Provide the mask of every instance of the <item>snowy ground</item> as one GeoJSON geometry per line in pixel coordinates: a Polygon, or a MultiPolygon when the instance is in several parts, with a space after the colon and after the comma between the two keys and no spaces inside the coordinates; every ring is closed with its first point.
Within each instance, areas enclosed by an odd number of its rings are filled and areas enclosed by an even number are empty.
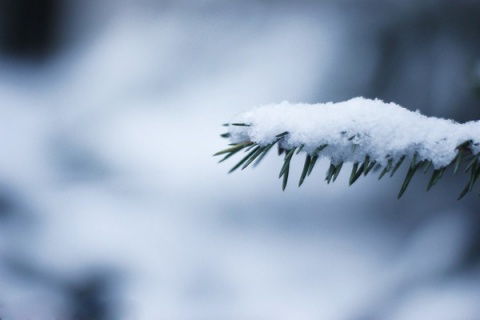
{"type": "MultiPolygon", "coordinates": [[[[158,14],[150,14],[123,6],[100,28],[45,66],[16,65],[10,61],[0,61],[0,203],[5,213],[0,216],[0,317],[7,319],[60,319],[68,317],[71,296],[65,294],[75,284],[98,277],[105,281],[104,300],[111,305],[117,319],[477,319],[480,288],[478,274],[450,273],[464,251],[472,229],[465,214],[448,207],[432,216],[415,211],[397,214],[409,200],[391,205],[385,198],[394,199],[400,181],[367,179],[348,189],[346,176],[333,185],[322,182],[326,163],[317,169],[318,179],[311,179],[299,190],[292,184],[282,193],[277,176],[281,159],[271,156],[256,169],[228,175],[229,164],[218,165],[212,154],[225,146],[221,124],[251,106],[286,100],[312,102],[329,83],[326,77],[339,51],[343,30],[327,9],[321,16],[302,11],[248,9],[243,14],[251,19],[248,24],[235,12],[221,13],[175,7],[158,14]]],[[[418,207],[439,211],[437,206],[423,204],[418,207]]],[[[292,175],[299,177],[300,162],[292,175]]]]}

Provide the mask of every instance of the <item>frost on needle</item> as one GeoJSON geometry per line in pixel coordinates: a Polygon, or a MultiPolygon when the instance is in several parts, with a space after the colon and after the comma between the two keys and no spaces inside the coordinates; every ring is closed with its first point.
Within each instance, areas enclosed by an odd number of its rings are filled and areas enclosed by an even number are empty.
{"type": "Polygon", "coordinates": [[[472,189],[480,173],[478,161],[480,154],[480,122],[476,121],[460,124],[450,120],[424,116],[417,112],[410,111],[396,104],[362,98],[355,98],[344,102],[319,104],[291,104],[286,102],[258,107],[238,115],[227,125],[229,131],[221,136],[230,139],[230,147],[215,154],[223,156],[221,162],[240,152],[245,154],[230,172],[239,168],[244,169],[251,164],[258,164],[272,147],[276,144],[280,154],[284,154],[284,161],[280,172],[284,190],[288,180],[291,158],[301,153],[305,154],[305,161],[299,182],[300,186],[306,177],[310,175],[318,159],[322,157],[329,158],[331,163],[326,175],[326,182],[335,181],[345,161],[353,163],[349,183],[353,184],[359,177],[374,171],[379,173],[379,179],[387,174],[392,176],[403,163],[408,163],[408,170],[398,196],[402,196],[414,174],[418,171],[426,172],[430,166],[434,169],[427,187],[427,191],[437,182],[448,167],[453,167],[454,174],[461,170],[469,173],[468,183],[460,194],[459,199],[472,189]]]}

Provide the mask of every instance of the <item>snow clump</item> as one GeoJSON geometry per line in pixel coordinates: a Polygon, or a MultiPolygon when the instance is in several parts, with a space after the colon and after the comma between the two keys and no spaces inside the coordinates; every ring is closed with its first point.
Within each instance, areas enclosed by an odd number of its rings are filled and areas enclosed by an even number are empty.
{"type": "Polygon", "coordinates": [[[380,165],[386,165],[389,160],[398,161],[403,155],[418,161],[430,161],[436,169],[447,166],[455,159],[459,146],[463,144],[475,155],[480,151],[480,122],[476,121],[460,124],[452,120],[424,116],[418,112],[413,112],[394,103],[386,103],[380,100],[358,97],[347,101],[337,103],[311,104],[293,104],[285,102],[256,107],[233,118],[229,126],[229,135],[232,143],[250,141],[262,146],[278,141],[280,147],[286,149],[302,146],[302,150],[310,154],[315,153],[319,146],[326,146],[319,155],[330,158],[333,163],[350,162],[363,162],[366,156],[380,165]],[[277,135],[287,132],[280,140],[277,135]]]}

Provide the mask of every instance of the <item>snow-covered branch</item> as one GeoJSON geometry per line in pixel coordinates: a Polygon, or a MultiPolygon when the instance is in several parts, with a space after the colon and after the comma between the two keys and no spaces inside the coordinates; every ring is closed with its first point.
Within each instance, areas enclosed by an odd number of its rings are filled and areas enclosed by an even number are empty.
{"type": "Polygon", "coordinates": [[[361,175],[365,175],[372,171],[380,171],[379,179],[386,174],[393,175],[406,159],[410,164],[398,197],[402,196],[415,172],[420,168],[425,172],[432,166],[433,172],[427,189],[433,186],[450,165],[456,174],[462,166],[462,171],[469,172],[469,181],[459,198],[470,192],[480,173],[478,159],[480,155],[480,121],[474,121],[462,124],[449,120],[425,116],[408,110],[396,104],[362,98],[355,98],[345,102],[320,104],[291,104],[286,102],[258,107],[238,115],[228,124],[228,132],[221,136],[231,140],[230,147],[214,155],[224,155],[222,162],[242,150],[248,153],[229,172],[240,168],[244,169],[253,162],[259,162],[276,143],[280,154],[285,153],[285,160],[280,172],[285,189],[288,179],[290,163],[293,156],[302,152],[306,154],[305,161],[299,184],[311,173],[318,158],[325,157],[330,159],[331,163],[326,175],[327,182],[335,181],[344,163],[349,162],[353,163],[349,184],[354,183],[361,175]]]}

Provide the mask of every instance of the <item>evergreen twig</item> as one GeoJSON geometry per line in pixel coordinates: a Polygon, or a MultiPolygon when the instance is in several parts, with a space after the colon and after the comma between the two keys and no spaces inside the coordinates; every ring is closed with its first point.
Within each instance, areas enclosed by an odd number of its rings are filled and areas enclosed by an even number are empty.
{"type": "MultiPolygon", "coordinates": [[[[254,141],[246,141],[232,144],[227,148],[214,154],[214,156],[225,156],[218,162],[223,162],[241,151],[248,153],[228,172],[230,173],[241,167],[242,171],[252,163],[254,167],[259,164],[271,148],[276,144],[279,150],[279,155],[285,153],[283,164],[278,177],[282,178],[282,190],[286,188],[289,176],[291,160],[294,156],[304,152],[306,153],[305,159],[299,181],[298,186],[302,185],[307,177],[311,174],[320,156],[328,157],[328,154],[323,156],[322,151],[330,145],[326,143],[320,145],[309,153],[304,144],[294,146],[285,144],[284,140],[289,136],[289,132],[285,131],[275,136],[275,140],[268,144],[259,145],[254,141]]],[[[353,185],[361,176],[365,176],[380,169],[382,170],[378,177],[378,181],[389,172],[390,178],[394,175],[408,157],[410,164],[398,194],[398,198],[402,197],[416,172],[421,167],[424,175],[432,165],[432,159],[422,159],[418,161],[418,155],[416,151],[413,155],[403,154],[396,158],[387,156],[386,162],[377,161],[368,154],[366,154],[363,161],[357,161],[353,163],[348,185],[353,185]]],[[[457,174],[462,166],[464,172],[469,174],[467,184],[457,198],[462,198],[472,190],[480,175],[480,152],[475,153],[470,140],[464,142],[455,148],[456,154],[453,160],[446,166],[434,168],[426,188],[427,192],[440,180],[448,167],[452,167],[453,173],[457,174]]],[[[331,159],[331,163],[326,173],[325,179],[328,184],[336,180],[345,162],[331,159]]],[[[349,138],[352,154],[356,152],[358,144],[353,142],[355,135],[349,138]]],[[[242,127],[248,127],[252,125],[241,123],[232,123],[231,126],[242,127]]],[[[222,138],[231,138],[231,133],[223,133],[222,138]]]]}

